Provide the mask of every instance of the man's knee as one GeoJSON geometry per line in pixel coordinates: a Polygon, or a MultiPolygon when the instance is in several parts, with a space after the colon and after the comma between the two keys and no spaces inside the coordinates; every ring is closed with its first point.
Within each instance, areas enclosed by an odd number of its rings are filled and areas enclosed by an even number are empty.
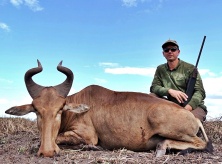
{"type": "Polygon", "coordinates": [[[203,109],[199,107],[197,107],[197,108],[191,111],[191,113],[194,113],[192,114],[202,122],[206,120],[206,116],[207,114],[204,109],[203,109]]]}

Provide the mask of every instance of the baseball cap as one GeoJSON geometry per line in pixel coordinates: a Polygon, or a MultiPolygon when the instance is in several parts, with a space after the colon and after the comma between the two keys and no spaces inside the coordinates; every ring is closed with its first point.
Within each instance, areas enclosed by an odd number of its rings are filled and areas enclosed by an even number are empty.
{"type": "Polygon", "coordinates": [[[164,43],[162,46],[162,48],[164,48],[168,45],[174,45],[178,47],[179,49],[179,47],[178,43],[174,40],[169,40],[171,39],[168,40],[165,42],[164,43]]]}

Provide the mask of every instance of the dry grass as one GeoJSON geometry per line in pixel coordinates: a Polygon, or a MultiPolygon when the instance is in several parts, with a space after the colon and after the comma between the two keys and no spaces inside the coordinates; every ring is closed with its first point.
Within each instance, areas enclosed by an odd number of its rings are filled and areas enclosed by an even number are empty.
{"type": "Polygon", "coordinates": [[[11,134],[15,134],[16,132],[21,131],[30,132],[34,134],[38,133],[37,127],[36,125],[36,121],[30,121],[32,120],[17,117],[15,118],[1,118],[0,116],[0,136],[3,135],[11,134]]]}
{"type": "Polygon", "coordinates": [[[214,119],[212,119],[208,121],[204,122],[204,127],[208,136],[212,141],[213,143],[218,144],[222,144],[222,116],[219,117],[214,119]]]}

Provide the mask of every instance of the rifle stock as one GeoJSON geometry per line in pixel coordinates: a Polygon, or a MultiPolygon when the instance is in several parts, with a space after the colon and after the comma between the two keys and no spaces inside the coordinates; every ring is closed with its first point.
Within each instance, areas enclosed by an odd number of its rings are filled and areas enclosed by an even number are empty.
{"type": "Polygon", "coordinates": [[[195,85],[198,72],[198,68],[197,68],[199,61],[202,51],[206,37],[207,36],[204,36],[201,47],[198,57],[195,68],[194,69],[192,75],[192,77],[190,77],[188,83],[187,82],[187,87],[186,92],[185,92],[188,97],[187,101],[186,101],[180,105],[184,107],[188,104],[192,97],[194,92],[194,89],[195,85]]]}

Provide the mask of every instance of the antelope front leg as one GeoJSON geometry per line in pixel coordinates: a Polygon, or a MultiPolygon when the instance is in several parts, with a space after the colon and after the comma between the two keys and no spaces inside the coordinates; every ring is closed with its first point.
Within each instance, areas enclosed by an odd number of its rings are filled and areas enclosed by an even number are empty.
{"type": "Polygon", "coordinates": [[[57,137],[56,142],[57,144],[61,144],[74,145],[86,144],[84,139],[82,138],[72,131],[67,131],[67,132],[59,134],[57,137]]]}

